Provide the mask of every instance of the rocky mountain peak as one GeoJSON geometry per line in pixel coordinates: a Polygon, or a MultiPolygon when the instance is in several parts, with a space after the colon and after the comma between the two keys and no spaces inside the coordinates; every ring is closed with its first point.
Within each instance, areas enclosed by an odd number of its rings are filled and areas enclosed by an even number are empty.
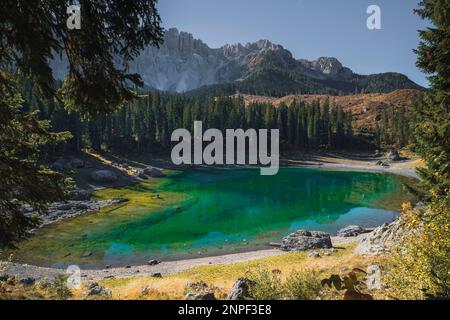
{"type": "Polygon", "coordinates": [[[319,57],[317,60],[311,61],[305,59],[301,59],[297,60],[301,65],[309,71],[311,76],[321,79],[322,78],[330,78],[335,79],[337,78],[348,79],[353,76],[353,72],[348,68],[344,67],[341,62],[337,59],[333,57],[319,57]]]}
{"type": "Polygon", "coordinates": [[[184,56],[192,55],[194,53],[198,53],[202,54],[208,51],[209,47],[204,43],[200,40],[194,38],[192,34],[185,32],[180,32],[175,28],[170,28],[165,32],[164,37],[164,42],[161,49],[171,54],[178,54],[184,56]]]}
{"type": "Polygon", "coordinates": [[[250,50],[252,51],[259,50],[270,50],[272,51],[281,50],[285,49],[280,45],[278,45],[274,44],[268,40],[264,39],[251,43],[247,43],[245,47],[250,50]]]}
{"type": "Polygon", "coordinates": [[[221,48],[225,57],[232,58],[234,58],[248,54],[249,50],[246,46],[244,46],[240,43],[236,43],[238,44],[227,44],[225,45],[221,48]]]}
{"type": "MultiPolygon", "coordinates": [[[[135,60],[130,63],[129,72],[140,74],[146,86],[159,90],[173,92],[183,92],[209,85],[232,83],[244,81],[259,71],[264,71],[268,75],[265,81],[274,81],[272,75],[275,70],[278,77],[276,81],[280,82],[280,76],[285,88],[287,83],[307,91],[323,89],[324,84],[316,82],[326,80],[351,81],[360,76],[353,73],[350,69],[343,66],[335,57],[321,57],[313,61],[304,59],[296,60],[290,51],[277,44],[265,39],[245,44],[227,44],[219,48],[211,48],[201,40],[194,38],[192,34],[180,31],[174,27],[165,31],[164,41],[159,49],[151,46],[146,47],[135,60]]],[[[68,65],[66,58],[52,60],[52,67],[55,78],[62,80],[67,73],[68,65]]],[[[390,88],[406,88],[419,87],[404,76],[395,78],[391,75],[390,88]]],[[[349,83],[345,90],[357,91],[362,90],[353,83],[349,83]]],[[[382,83],[382,79],[385,75],[376,75],[377,83],[382,83]]],[[[280,85],[280,83],[271,83],[266,86],[280,85]]],[[[259,87],[260,82],[256,81],[259,87]]]]}
{"type": "Polygon", "coordinates": [[[336,58],[332,57],[321,57],[314,61],[313,60],[313,65],[315,69],[320,71],[324,74],[333,75],[337,74],[343,67],[342,65],[336,58]]]}

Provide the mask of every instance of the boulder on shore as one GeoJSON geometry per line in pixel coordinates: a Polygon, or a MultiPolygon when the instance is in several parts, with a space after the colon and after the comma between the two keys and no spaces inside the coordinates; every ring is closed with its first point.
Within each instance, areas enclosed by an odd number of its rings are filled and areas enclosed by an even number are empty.
{"type": "Polygon", "coordinates": [[[227,298],[229,300],[244,300],[248,298],[249,298],[249,295],[250,287],[255,282],[247,278],[241,277],[234,284],[227,298]]]}
{"type": "Polygon", "coordinates": [[[156,265],[160,263],[161,262],[155,259],[151,259],[153,260],[150,260],[146,263],[151,266],[152,266],[156,265]]]}
{"type": "Polygon", "coordinates": [[[395,244],[399,243],[404,236],[406,229],[399,219],[397,219],[389,224],[386,223],[376,228],[367,235],[359,244],[355,250],[356,253],[364,255],[376,255],[383,254],[389,252],[395,244]]]}
{"type": "Polygon", "coordinates": [[[145,168],[141,171],[141,175],[142,174],[149,177],[154,178],[161,178],[167,176],[159,169],[154,167],[150,167],[150,166],[145,168]]]}
{"type": "Polygon", "coordinates": [[[391,151],[386,154],[386,158],[390,161],[397,161],[401,160],[401,158],[398,151],[397,150],[393,150],[391,151]]]}
{"type": "Polygon", "coordinates": [[[188,293],[185,298],[185,300],[217,300],[215,297],[214,293],[210,292],[196,292],[192,293],[188,293]]]}
{"type": "Polygon", "coordinates": [[[86,190],[78,189],[80,190],[74,190],[70,192],[70,198],[75,201],[89,201],[91,198],[91,192],[86,190]]]}
{"type": "Polygon", "coordinates": [[[284,251],[302,251],[310,249],[319,248],[331,248],[332,246],[330,234],[319,231],[315,231],[299,230],[283,238],[280,249],[284,251]]]}
{"type": "Polygon", "coordinates": [[[106,182],[107,183],[116,182],[117,180],[118,179],[116,174],[110,170],[97,170],[91,173],[91,179],[96,182],[104,183],[106,182]]]}
{"type": "Polygon", "coordinates": [[[94,282],[88,285],[87,297],[88,296],[103,296],[109,298],[112,296],[111,291],[95,282],[94,282]]]}
{"type": "Polygon", "coordinates": [[[354,237],[366,232],[366,229],[356,225],[350,225],[338,230],[337,235],[337,236],[344,237],[354,237]]]}

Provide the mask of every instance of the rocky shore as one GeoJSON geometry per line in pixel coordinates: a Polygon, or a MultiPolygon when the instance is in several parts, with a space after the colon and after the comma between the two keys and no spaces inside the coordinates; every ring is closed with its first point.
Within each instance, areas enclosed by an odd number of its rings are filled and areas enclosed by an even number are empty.
{"type": "MultiPolygon", "coordinates": [[[[388,253],[395,240],[396,233],[394,231],[399,223],[395,222],[381,226],[372,230],[361,228],[364,232],[350,236],[331,236],[327,233],[301,230],[285,237],[280,244],[272,244],[278,248],[206,257],[171,261],[162,261],[150,260],[146,265],[119,267],[113,267],[107,266],[103,269],[81,270],[81,281],[98,281],[103,279],[114,278],[132,277],[141,275],[160,276],[181,272],[198,266],[215,265],[223,265],[282,255],[289,251],[308,251],[308,258],[319,258],[323,256],[328,256],[341,249],[343,245],[358,243],[358,248],[364,248],[364,253],[355,249],[355,254],[375,255],[388,253]],[[311,240],[314,238],[322,240],[311,240]]],[[[64,269],[47,268],[18,263],[6,262],[2,276],[13,276],[19,279],[33,279],[37,281],[44,279],[52,279],[58,275],[66,273],[64,269]]]]}
{"type": "MultiPolygon", "coordinates": [[[[117,198],[99,201],[92,199],[92,191],[98,189],[131,185],[143,180],[154,178],[161,178],[166,176],[161,169],[151,166],[136,167],[126,163],[111,163],[107,165],[95,158],[85,155],[81,157],[60,157],[55,161],[49,164],[49,168],[72,177],[75,181],[77,186],[82,188],[70,192],[68,201],[61,202],[57,202],[50,205],[45,214],[39,216],[40,221],[39,228],[47,225],[67,219],[94,212],[106,207],[126,203],[128,200],[124,198],[117,198]]],[[[30,205],[23,205],[22,210],[26,216],[31,217],[39,215],[30,205]]]]}
{"type": "MultiPolygon", "coordinates": [[[[45,214],[39,216],[40,221],[39,228],[57,222],[67,219],[94,212],[106,207],[127,202],[128,200],[124,198],[116,198],[108,200],[97,201],[89,199],[90,200],[69,200],[65,202],[59,202],[55,203],[50,206],[45,214]]],[[[34,209],[30,207],[25,207],[24,209],[26,216],[33,216],[35,213],[34,209]]]]}

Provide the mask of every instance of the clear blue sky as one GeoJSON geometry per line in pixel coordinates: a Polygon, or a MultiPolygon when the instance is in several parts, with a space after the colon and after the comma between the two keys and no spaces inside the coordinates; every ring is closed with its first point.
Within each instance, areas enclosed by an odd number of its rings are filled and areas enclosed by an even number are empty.
{"type": "Polygon", "coordinates": [[[393,71],[404,73],[414,81],[424,86],[428,85],[425,75],[415,67],[416,57],[412,50],[417,47],[419,40],[417,30],[426,28],[427,24],[412,12],[420,0],[248,0],[159,0],[158,7],[165,28],[175,27],[183,31],[189,32],[212,47],[219,47],[227,43],[244,43],[265,39],[281,45],[292,52],[295,58],[305,58],[311,60],[321,56],[334,56],[356,73],[365,74],[393,71]],[[382,30],[368,30],[366,26],[367,15],[366,10],[370,4],[378,5],[381,9],[382,30]]]}

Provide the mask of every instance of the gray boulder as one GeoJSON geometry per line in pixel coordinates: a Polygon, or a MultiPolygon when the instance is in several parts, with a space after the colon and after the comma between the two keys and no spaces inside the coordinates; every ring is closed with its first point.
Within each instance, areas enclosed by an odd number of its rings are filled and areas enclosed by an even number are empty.
{"type": "Polygon", "coordinates": [[[142,174],[149,177],[155,178],[159,178],[167,176],[159,169],[154,167],[147,167],[143,169],[140,174],[142,174]]]}
{"type": "Polygon", "coordinates": [[[398,151],[397,150],[393,150],[391,151],[386,154],[386,158],[391,161],[399,161],[401,159],[398,151]]]}
{"type": "Polygon", "coordinates": [[[109,183],[117,181],[117,175],[113,172],[110,170],[97,170],[91,173],[91,179],[96,182],[98,182],[105,183],[103,182],[109,183]]]}
{"type": "Polygon", "coordinates": [[[249,293],[251,285],[254,284],[254,281],[241,277],[234,284],[227,298],[229,300],[244,300],[248,298],[249,298],[249,293]]]}
{"type": "Polygon", "coordinates": [[[320,252],[314,251],[313,251],[309,253],[308,256],[310,258],[319,258],[321,257],[319,253],[320,252]]]}
{"type": "Polygon", "coordinates": [[[79,201],[89,201],[91,198],[91,193],[90,191],[79,189],[81,190],[74,190],[70,192],[70,196],[72,200],[79,201]]]}
{"type": "Polygon", "coordinates": [[[366,232],[367,231],[363,228],[359,226],[355,225],[350,225],[338,230],[337,235],[337,236],[344,237],[353,237],[366,232]]]}
{"type": "Polygon", "coordinates": [[[185,298],[185,300],[217,300],[212,292],[195,292],[191,293],[188,293],[185,298]]]}
{"type": "Polygon", "coordinates": [[[400,243],[405,234],[406,229],[403,223],[397,218],[395,221],[389,224],[386,223],[376,228],[372,231],[362,240],[360,242],[355,250],[356,253],[363,255],[377,255],[387,253],[391,250],[394,245],[400,243]]]}
{"type": "Polygon", "coordinates": [[[369,290],[381,290],[383,287],[381,280],[382,279],[381,274],[381,268],[377,265],[369,265],[367,268],[367,273],[365,277],[365,281],[366,285],[369,290]]]}
{"type": "Polygon", "coordinates": [[[72,209],[73,206],[72,203],[60,203],[56,205],[56,210],[66,211],[72,209]]]}
{"type": "Polygon", "coordinates": [[[310,249],[319,248],[331,248],[332,246],[330,234],[319,231],[315,231],[299,230],[283,238],[280,249],[284,251],[302,251],[310,249]]]}
{"type": "Polygon", "coordinates": [[[112,295],[110,290],[102,286],[95,282],[94,282],[88,285],[87,297],[88,296],[101,296],[110,298],[111,296],[112,295]]]}
{"type": "Polygon", "coordinates": [[[22,278],[19,282],[24,285],[31,285],[35,284],[36,280],[37,279],[30,277],[26,277],[28,278],[22,278]]]}
{"type": "Polygon", "coordinates": [[[208,288],[208,286],[205,282],[200,280],[200,281],[188,283],[185,287],[185,291],[188,292],[195,292],[206,291],[208,288]]]}
{"type": "Polygon", "coordinates": [[[150,260],[146,263],[151,266],[152,266],[156,265],[160,263],[161,262],[155,259],[151,259],[153,260],[150,260]]]}

